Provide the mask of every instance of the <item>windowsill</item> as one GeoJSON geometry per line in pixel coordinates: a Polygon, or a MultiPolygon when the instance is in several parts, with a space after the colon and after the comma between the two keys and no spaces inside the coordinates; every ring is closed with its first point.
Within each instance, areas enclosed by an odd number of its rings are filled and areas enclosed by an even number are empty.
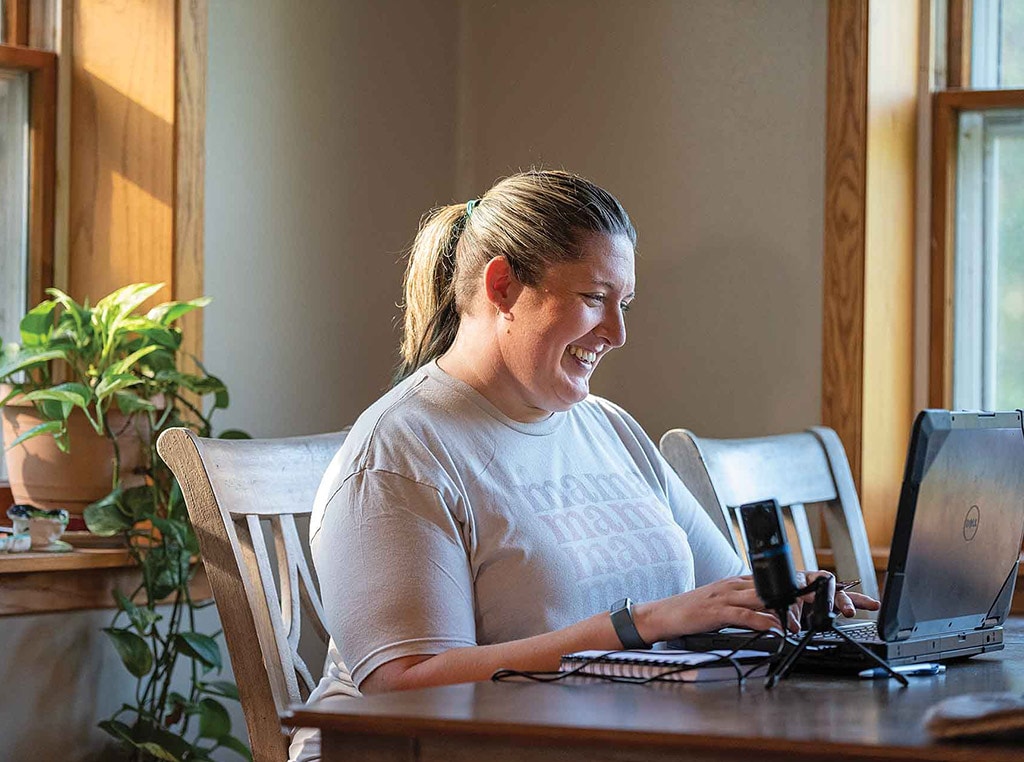
{"type": "MultiPolygon", "coordinates": [[[[78,548],[66,553],[29,552],[0,555],[0,616],[24,615],[90,609],[114,608],[112,590],[117,589],[127,592],[139,587],[140,575],[127,550],[106,548],[78,548]]],[[[203,600],[212,597],[205,570],[200,563],[190,587],[193,600],[203,600]]]]}

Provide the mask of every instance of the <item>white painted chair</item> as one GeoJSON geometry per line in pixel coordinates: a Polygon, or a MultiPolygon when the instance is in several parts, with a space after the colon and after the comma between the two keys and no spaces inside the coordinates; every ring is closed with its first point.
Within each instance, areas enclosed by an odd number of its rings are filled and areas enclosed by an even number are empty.
{"type": "Polygon", "coordinates": [[[343,432],[292,438],[256,440],[205,439],[184,428],[165,431],[158,440],[158,452],[177,477],[200,545],[203,560],[219,612],[246,722],[255,762],[283,762],[288,756],[288,744],[280,718],[290,706],[302,702],[316,686],[320,675],[312,673],[298,651],[303,612],[326,653],[328,637],[320,596],[303,550],[305,544],[296,527],[296,517],[309,515],[322,474],[347,435],[343,432]],[[270,552],[265,537],[266,523],[273,537],[274,553],[270,552]]]}
{"type": "Polygon", "coordinates": [[[685,429],[671,429],[660,439],[661,452],[739,554],[745,559],[738,507],[746,503],[775,498],[783,510],[792,544],[799,557],[796,566],[811,570],[819,568],[812,527],[806,509],[814,506],[822,512],[832,549],[836,574],[841,579],[861,579],[860,591],[877,599],[878,587],[862,513],[846,455],[838,435],[830,428],[814,427],[804,432],[757,438],[735,439],[702,439],[685,429]]]}

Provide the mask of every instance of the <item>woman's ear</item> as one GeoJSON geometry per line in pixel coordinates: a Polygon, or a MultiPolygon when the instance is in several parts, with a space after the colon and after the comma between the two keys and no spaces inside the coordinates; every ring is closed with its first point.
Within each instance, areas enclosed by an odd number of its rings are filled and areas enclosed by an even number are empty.
{"type": "Polygon", "coordinates": [[[522,290],[523,286],[513,273],[507,259],[501,255],[491,259],[485,267],[484,274],[485,289],[488,302],[495,308],[499,314],[510,315],[513,306],[522,290]]]}

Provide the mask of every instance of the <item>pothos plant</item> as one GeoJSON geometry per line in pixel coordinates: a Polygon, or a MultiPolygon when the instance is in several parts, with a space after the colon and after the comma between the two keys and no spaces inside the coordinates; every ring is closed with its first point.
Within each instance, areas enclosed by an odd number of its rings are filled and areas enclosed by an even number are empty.
{"type": "MultiPolygon", "coordinates": [[[[231,731],[231,720],[222,700],[239,700],[232,682],[209,678],[212,672],[220,673],[223,663],[216,636],[197,631],[196,611],[213,602],[195,602],[189,593],[199,549],[177,482],[155,451],[158,433],[173,426],[188,426],[202,436],[210,436],[212,413],[228,406],[228,389],[198,363],[199,373],[183,372],[178,365],[182,336],[176,322],[184,315],[209,303],[208,298],[163,303],[142,315],[135,311],[164,285],[139,283],[121,288],[90,307],[55,289],[20,322],[22,344],[5,345],[0,363],[0,378],[14,387],[1,404],[17,394],[35,405],[44,421],[11,443],[42,435],[52,435],[62,450],[90,444],[68,441],[67,421],[77,408],[83,413],[97,434],[112,441],[114,456],[112,492],[85,510],[86,525],[96,535],[121,535],[142,576],[136,590],[114,592],[117,609],[110,626],[104,629],[126,668],[137,680],[134,700],[125,704],[99,726],[129,749],[134,760],[208,761],[213,750],[223,747],[251,760],[249,750],[231,731]],[[150,435],[144,438],[141,465],[133,475],[138,486],[123,486],[120,449],[108,415],[115,408],[125,415],[145,417],[150,435]]],[[[246,436],[240,432],[225,432],[222,436],[246,436]]]]}

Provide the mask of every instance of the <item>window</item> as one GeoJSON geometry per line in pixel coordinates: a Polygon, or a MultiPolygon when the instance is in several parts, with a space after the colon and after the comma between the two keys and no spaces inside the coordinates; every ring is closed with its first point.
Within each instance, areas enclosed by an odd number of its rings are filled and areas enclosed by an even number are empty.
{"type": "MultiPolygon", "coordinates": [[[[40,301],[44,291],[53,282],[53,216],[54,184],[56,60],[54,54],[17,45],[0,44],[0,338],[5,342],[18,339],[18,323],[28,305],[40,301]]],[[[0,8],[0,18],[8,19],[8,15],[0,8]]],[[[4,479],[0,460],[0,480],[4,479]]]]}
{"type": "Polygon", "coordinates": [[[0,70],[0,199],[4,200],[0,208],[0,336],[5,342],[17,340],[18,321],[27,303],[29,140],[29,98],[28,75],[23,72],[0,70]]]}
{"type": "Polygon", "coordinates": [[[1024,48],[1018,41],[1024,39],[1024,0],[948,0],[948,82],[967,82],[969,87],[940,90],[933,101],[932,308],[930,404],[939,407],[998,409],[1024,407],[1024,88],[1024,48]]]}

